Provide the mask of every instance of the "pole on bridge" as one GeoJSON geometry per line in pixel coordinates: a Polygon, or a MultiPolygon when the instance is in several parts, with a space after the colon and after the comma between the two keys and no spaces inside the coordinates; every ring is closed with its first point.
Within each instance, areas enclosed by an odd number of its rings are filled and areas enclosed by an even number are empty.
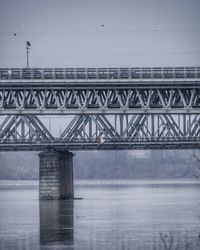
{"type": "Polygon", "coordinates": [[[29,66],[29,56],[31,44],[29,41],[26,41],[26,45],[27,57],[27,69],[29,66]]]}

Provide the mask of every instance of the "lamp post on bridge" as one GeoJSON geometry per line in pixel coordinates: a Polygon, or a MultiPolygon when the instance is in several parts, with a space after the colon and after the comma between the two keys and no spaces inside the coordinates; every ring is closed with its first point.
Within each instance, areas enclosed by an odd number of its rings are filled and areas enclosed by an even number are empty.
{"type": "Polygon", "coordinates": [[[27,57],[27,69],[29,66],[29,56],[31,44],[29,41],[26,41],[26,45],[27,57]]]}

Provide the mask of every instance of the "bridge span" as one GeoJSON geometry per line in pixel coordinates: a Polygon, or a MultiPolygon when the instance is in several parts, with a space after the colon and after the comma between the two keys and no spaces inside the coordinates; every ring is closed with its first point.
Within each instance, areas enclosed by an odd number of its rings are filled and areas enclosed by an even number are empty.
{"type": "MultiPolygon", "coordinates": [[[[62,175],[72,183],[72,155],[69,150],[102,150],[135,149],[200,149],[200,67],[192,67],[156,68],[0,68],[0,151],[34,150],[39,151],[49,151],[40,154],[41,166],[40,176],[47,184],[48,169],[51,169],[50,165],[54,166],[58,174],[58,184],[62,175]],[[46,117],[56,118],[57,122],[54,131],[50,130],[45,122],[46,117]],[[65,117],[62,131],[58,131],[60,122],[59,117],[65,117]],[[68,167],[64,167],[64,161],[67,161],[68,167]],[[66,169],[71,170],[67,174],[66,169]]],[[[73,187],[71,186],[67,195],[65,191],[57,191],[56,197],[72,197],[73,187]]],[[[41,197],[52,197],[52,191],[49,195],[41,179],[41,197]]],[[[59,184],[59,189],[63,190],[59,184]]]]}
{"type": "Polygon", "coordinates": [[[39,68],[8,68],[0,69],[0,150],[43,150],[51,147],[66,150],[127,149],[176,148],[199,148],[200,115],[200,67],[175,68],[94,68],[90,69],[80,68],[76,69],[72,68],[61,69],[39,68]],[[42,117],[52,116],[53,120],[56,114],[59,123],[59,116],[66,117],[64,127],[61,133],[52,133],[44,122],[42,117]],[[103,139],[104,143],[98,143],[103,139]]]}

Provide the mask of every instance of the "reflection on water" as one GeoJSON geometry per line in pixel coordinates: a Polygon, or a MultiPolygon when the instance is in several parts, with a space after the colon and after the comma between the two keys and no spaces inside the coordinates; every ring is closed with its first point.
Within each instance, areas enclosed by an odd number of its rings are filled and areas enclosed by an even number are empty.
{"type": "Polygon", "coordinates": [[[40,244],[41,246],[50,245],[57,245],[62,243],[64,245],[73,245],[73,240],[74,212],[74,202],[72,201],[41,201],[39,202],[40,210],[40,244]]]}
{"type": "Polygon", "coordinates": [[[82,197],[82,200],[66,201],[38,201],[38,186],[34,184],[18,182],[16,186],[14,182],[0,182],[0,250],[27,250],[67,249],[74,250],[133,250],[200,250],[200,183],[196,181],[190,180],[157,181],[152,180],[144,181],[81,181],[76,183],[75,190],[76,197],[82,197]]]}

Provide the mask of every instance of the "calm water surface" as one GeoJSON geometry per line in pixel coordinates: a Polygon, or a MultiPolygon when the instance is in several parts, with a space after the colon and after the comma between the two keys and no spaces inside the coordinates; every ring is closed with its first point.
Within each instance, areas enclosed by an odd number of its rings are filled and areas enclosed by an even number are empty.
{"type": "Polygon", "coordinates": [[[38,183],[33,181],[32,182],[22,181],[0,181],[0,250],[27,249],[67,249],[88,250],[92,249],[107,250],[112,249],[116,250],[137,249],[143,250],[150,249],[154,250],[169,249],[173,250],[186,249],[191,249],[195,250],[200,249],[200,183],[195,180],[146,180],[116,181],[78,181],[75,185],[75,196],[84,199],[79,199],[72,201],[38,201],[38,183]]]}

